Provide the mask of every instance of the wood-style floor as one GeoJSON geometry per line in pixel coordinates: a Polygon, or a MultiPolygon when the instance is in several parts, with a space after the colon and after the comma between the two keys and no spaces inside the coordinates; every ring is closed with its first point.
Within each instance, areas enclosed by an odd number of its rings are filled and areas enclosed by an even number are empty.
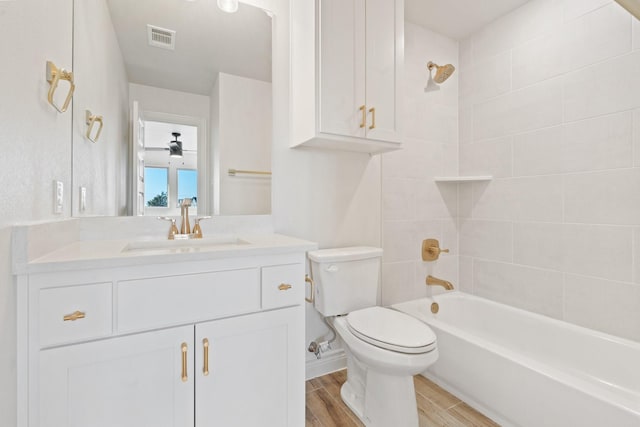
{"type": "MultiPolygon", "coordinates": [[[[469,406],[453,395],[444,390],[432,382],[419,375],[414,378],[419,416],[420,427],[494,427],[499,425],[469,406]]],[[[339,427],[364,426],[342,401],[340,395],[340,388],[346,379],[346,369],[306,381],[306,427],[339,427]]]]}

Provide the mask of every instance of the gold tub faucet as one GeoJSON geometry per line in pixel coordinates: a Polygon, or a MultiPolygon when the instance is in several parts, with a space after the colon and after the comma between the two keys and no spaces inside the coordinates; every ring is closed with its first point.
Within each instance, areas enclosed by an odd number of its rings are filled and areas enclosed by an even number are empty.
{"type": "Polygon", "coordinates": [[[431,286],[441,286],[447,290],[452,290],[455,288],[454,287],[451,282],[434,277],[430,275],[428,275],[426,279],[426,285],[431,286]]]}

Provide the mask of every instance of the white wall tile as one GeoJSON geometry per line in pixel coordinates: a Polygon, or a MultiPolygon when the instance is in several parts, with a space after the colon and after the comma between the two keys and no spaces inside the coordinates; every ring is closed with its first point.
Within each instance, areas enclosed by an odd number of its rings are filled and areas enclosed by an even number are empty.
{"type": "Polygon", "coordinates": [[[618,112],[640,107],[640,79],[636,76],[640,75],[640,52],[636,51],[630,54],[616,58],[564,75],[564,115],[565,121],[574,121],[591,117],[618,112]]]}
{"type": "MultiPolygon", "coordinates": [[[[410,261],[416,261],[420,258],[416,249],[421,241],[417,232],[417,226],[415,221],[384,221],[383,226],[383,251],[384,249],[383,261],[387,263],[410,261]]],[[[440,223],[434,223],[434,227],[440,234],[440,223]]]]}
{"type": "Polygon", "coordinates": [[[473,141],[473,107],[470,103],[466,106],[459,106],[459,145],[467,144],[473,141]]]}
{"type": "Polygon", "coordinates": [[[419,181],[414,181],[414,190],[416,197],[416,218],[423,219],[444,219],[457,217],[457,189],[455,185],[448,184],[440,185],[436,184],[433,180],[423,180],[419,181]]]}
{"type": "Polygon", "coordinates": [[[640,20],[636,19],[634,19],[632,25],[632,34],[633,40],[632,45],[634,50],[640,50],[640,20]]]}
{"type": "Polygon", "coordinates": [[[484,189],[474,190],[473,198],[473,218],[480,219],[534,221],[562,221],[562,177],[557,175],[528,177],[508,179],[494,179],[484,189]]]}
{"type": "Polygon", "coordinates": [[[556,223],[514,223],[514,263],[543,268],[557,270],[561,270],[563,266],[562,224],[556,223]]]}
{"type": "Polygon", "coordinates": [[[482,29],[472,36],[474,60],[479,60],[496,54],[518,45],[558,26],[562,20],[563,11],[561,2],[554,0],[534,0],[495,21],[482,29]]]}
{"type": "Polygon", "coordinates": [[[472,80],[472,85],[471,102],[475,103],[483,101],[505,93],[511,90],[511,74],[509,71],[511,67],[511,51],[506,51],[496,55],[474,61],[473,68],[467,75],[471,76],[472,80]]]}
{"type": "Polygon", "coordinates": [[[613,280],[626,281],[632,281],[632,229],[628,227],[591,225],[579,225],[563,224],[561,245],[563,249],[563,270],[570,273],[606,278],[613,280]]]}
{"type": "Polygon", "coordinates": [[[459,169],[461,175],[491,175],[496,178],[505,177],[510,177],[512,172],[512,137],[506,137],[495,140],[464,145],[461,145],[459,149],[459,169]]]}
{"type": "Polygon", "coordinates": [[[640,284],[640,227],[636,227],[634,231],[633,255],[634,271],[634,282],[640,284]]]}
{"type": "Polygon", "coordinates": [[[605,5],[613,2],[613,0],[564,0],[564,17],[565,21],[569,21],[601,7],[605,5]]]}
{"type": "Polygon", "coordinates": [[[474,294],[473,281],[473,258],[462,256],[458,256],[459,272],[459,289],[463,292],[474,294]]]}
{"type": "Polygon", "coordinates": [[[414,180],[408,179],[392,179],[382,179],[382,213],[383,217],[386,221],[401,220],[415,220],[416,205],[414,189],[414,180]]]}
{"type": "Polygon", "coordinates": [[[640,109],[634,110],[633,115],[633,131],[632,129],[633,140],[634,166],[640,166],[640,109]]]}
{"type": "Polygon", "coordinates": [[[477,295],[517,307],[556,318],[562,318],[562,293],[563,275],[559,272],[532,268],[510,264],[475,260],[474,265],[474,290],[477,295]]]}
{"type": "Polygon", "coordinates": [[[555,126],[549,128],[527,133],[516,135],[514,138],[513,151],[513,175],[517,176],[553,174],[562,172],[564,167],[562,154],[563,126],[555,126]]]}
{"type": "Polygon", "coordinates": [[[565,275],[565,320],[579,325],[635,340],[640,342],[640,322],[638,322],[638,314],[640,310],[640,285],[618,282],[573,275],[565,275]]]}
{"type": "Polygon", "coordinates": [[[605,116],[564,125],[563,153],[564,172],[571,172],[628,167],[632,166],[632,115],[629,111],[615,115],[605,116]]]}
{"type": "Polygon", "coordinates": [[[511,93],[497,98],[485,103],[479,104],[474,107],[474,137],[478,139],[494,138],[515,133],[524,132],[556,125],[562,123],[562,78],[546,81],[511,93]]]}
{"type": "Polygon", "coordinates": [[[573,70],[616,56],[623,54],[631,50],[631,17],[628,12],[616,4],[613,3],[585,15],[568,23],[563,30],[562,38],[569,70],[573,70]]]}
{"type": "Polygon", "coordinates": [[[512,224],[508,222],[498,221],[488,221],[466,220],[461,222],[459,229],[460,236],[459,241],[460,249],[460,255],[500,261],[510,262],[513,257],[512,251],[513,233],[512,224]]]}
{"type": "Polygon", "coordinates": [[[382,264],[382,284],[383,282],[381,304],[385,306],[426,296],[426,292],[421,288],[416,280],[414,262],[385,263],[382,264]]]}
{"type": "Polygon", "coordinates": [[[613,170],[601,172],[567,175],[565,179],[565,220],[570,223],[614,224],[627,225],[640,225],[640,168],[613,170]]]}
{"type": "Polygon", "coordinates": [[[513,69],[512,67],[513,88],[517,89],[561,75],[568,70],[568,61],[566,57],[566,47],[567,42],[564,38],[564,33],[560,27],[551,32],[529,41],[519,46],[513,50],[513,69]]]}

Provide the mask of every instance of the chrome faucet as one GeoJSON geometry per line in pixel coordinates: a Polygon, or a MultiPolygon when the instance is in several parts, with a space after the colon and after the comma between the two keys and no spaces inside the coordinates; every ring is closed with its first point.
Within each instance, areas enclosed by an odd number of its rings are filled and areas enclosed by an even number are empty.
{"type": "Polygon", "coordinates": [[[453,290],[454,288],[451,282],[434,277],[430,275],[428,275],[426,279],[426,285],[431,286],[442,286],[444,289],[449,290],[453,290]]]}
{"type": "Polygon", "coordinates": [[[187,235],[191,233],[191,230],[189,222],[189,215],[188,210],[192,203],[192,198],[184,198],[180,204],[181,210],[181,215],[182,221],[181,223],[180,234],[187,235]]]}

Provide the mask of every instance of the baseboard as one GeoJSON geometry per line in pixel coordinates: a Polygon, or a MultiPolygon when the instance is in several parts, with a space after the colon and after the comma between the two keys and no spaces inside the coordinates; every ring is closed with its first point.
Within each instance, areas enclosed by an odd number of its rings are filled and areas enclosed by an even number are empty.
{"type": "Polygon", "coordinates": [[[343,349],[335,349],[323,353],[320,359],[307,360],[306,365],[306,380],[318,377],[324,375],[346,368],[347,361],[345,353],[343,349]]]}

